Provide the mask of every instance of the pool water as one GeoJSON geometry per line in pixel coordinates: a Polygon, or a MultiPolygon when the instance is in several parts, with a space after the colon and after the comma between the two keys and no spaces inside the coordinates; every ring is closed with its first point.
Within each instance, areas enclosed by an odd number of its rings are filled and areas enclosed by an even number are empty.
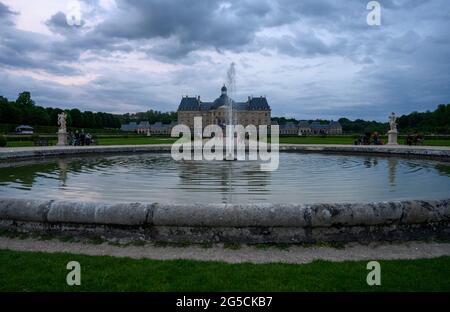
{"type": "Polygon", "coordinates": [[[169,154],[142,153],[137,154],[104,155],[70,158],[56,158],[52,159],[0,164],[0,197],[7,197],[80,201],[134,202],[207,203],[330,203],[383,201],[413,199],[441,199],[450,198],[450,163],[436,161],[389,157],[336,155],[308,153],[280,153],[280,161],[279,168],[272,172],[260,171],[260,163],[253,161],[174,161],[169,154]]]}

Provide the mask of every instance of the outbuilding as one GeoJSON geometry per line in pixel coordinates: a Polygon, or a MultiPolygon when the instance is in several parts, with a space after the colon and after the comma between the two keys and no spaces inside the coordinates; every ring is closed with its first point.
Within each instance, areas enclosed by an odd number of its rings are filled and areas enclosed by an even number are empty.
{"type": "Polygon", "coordinates": [[[16,126],[15,133],[18,134],[25,134],[29,135],[30,134],[34,134],[34,128],[30,126],[26,125],[21,125],[17,127],[16,126]]]}

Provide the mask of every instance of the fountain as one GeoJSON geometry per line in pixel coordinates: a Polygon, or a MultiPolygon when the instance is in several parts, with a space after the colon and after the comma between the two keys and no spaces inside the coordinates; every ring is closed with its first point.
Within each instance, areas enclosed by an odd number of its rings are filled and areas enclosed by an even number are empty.
{"type": "Polygon", "coordinates": [[[236,160],[234,153],[234,133],[233,102],[232,98],[234,98],[236,88],[235,75],[236,75],[235,68],[235,64],[233,61],[230,66],[227,72],[227,79],[228,91],[230,95],[227,99],[227,111],[226,134],[226,155],[225,160],[236,160]]]}

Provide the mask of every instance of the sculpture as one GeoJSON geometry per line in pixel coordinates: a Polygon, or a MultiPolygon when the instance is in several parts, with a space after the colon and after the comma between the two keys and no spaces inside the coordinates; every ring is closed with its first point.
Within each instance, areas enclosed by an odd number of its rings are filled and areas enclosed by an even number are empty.
{"type": "Polygon", "coordinates": [[[397,118],[394,112],[393,111],[389,117],[390,132],[391,131],[397,131],[397,122],[396,124],[397,118]]]}
{"type": "Polygon", "coordinates": [[[57,122],[59,127],[58,134],[58,141],[57,145],[60,146],[66,146],[67,144],[67,135],[66,120],[67,116],[65,112],[61,112],[63,113],[58,114],[57,122]]]}
{"type": "Polygon", "coordinates": [[[58,121],[59,130],[58,132],[62,133],[66,133],[66,120],[67,116],[65,112],[60,113],[62,114],[58,114],[58,116],[57,123],[58,121]]]}
{"type": "Polygon", "coordinates": [[[394,112],[393,111],[389,117],[389,123],[390,129],[388,132],[388,145],[398,145],[397,138],[398,134],[397,127],[397,118],[394,112]]]}

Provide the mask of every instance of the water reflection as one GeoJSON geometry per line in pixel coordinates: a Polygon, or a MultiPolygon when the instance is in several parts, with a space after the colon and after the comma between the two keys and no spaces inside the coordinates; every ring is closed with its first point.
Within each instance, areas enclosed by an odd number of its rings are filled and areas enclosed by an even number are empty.
{"type": "Polygon", "coordinates": [[[369,168],[374,167],[378,165],[378,158],[370,157],[366,157],[366,159],[364,161],[364,166],[365,164],[366,168],[369,168]]]}
{"type": "Polygon", "coordinates": [[[215,192],[221,194],[221,202],[228,203],[236,202],[233,200],[243,195],[248,195],[253,194],[256,198],[258,193],[268,193],[270,182],[271,172],[265,171],[260,171],[260,163],[255,161],[236,161],[234,162],[224,161],[204,162],[192,161],[175,162],[176,171],[178,172],[179,180],[176,187],[181,190],[185,190],[194,193],[202,193],[206,192],[211,193],[215,192]]]}
{"type": "Polygon", "coordinates": [[[58,159],[57,163],[58,163],[59,176],[60,184],[62,187],[66,186],[67,176],[68,165],[68,161],[65,159],[58,159]]]}
{"type": "Polygon", "coordinates": [[[52,159],[22,162],[13,164],[0,164],[0,197],[58,198],[72,200],[100,200],[120,202],[130,201],[183,203],[190,202],[221,202],[226,203],[281,202],[345,202],[391,200],[418,198],[450,198],[450,164],[443,162],[406,159],[392,157],[384,158],[380,157],[287,153],[280,153],[280,168],[274,172],[260,171],[260,162],[246,161],[218,161],[212,162],[184,161],[176,162],[172,160],[169,154],[138,154],[52,159]]]}
{"type": "Polygon", "coordinates": [[[395,182],[397,166],[398,160],[395,158],[388,158],[389,176],[389,182],[391,186],[395,186],[395,182]]]}

